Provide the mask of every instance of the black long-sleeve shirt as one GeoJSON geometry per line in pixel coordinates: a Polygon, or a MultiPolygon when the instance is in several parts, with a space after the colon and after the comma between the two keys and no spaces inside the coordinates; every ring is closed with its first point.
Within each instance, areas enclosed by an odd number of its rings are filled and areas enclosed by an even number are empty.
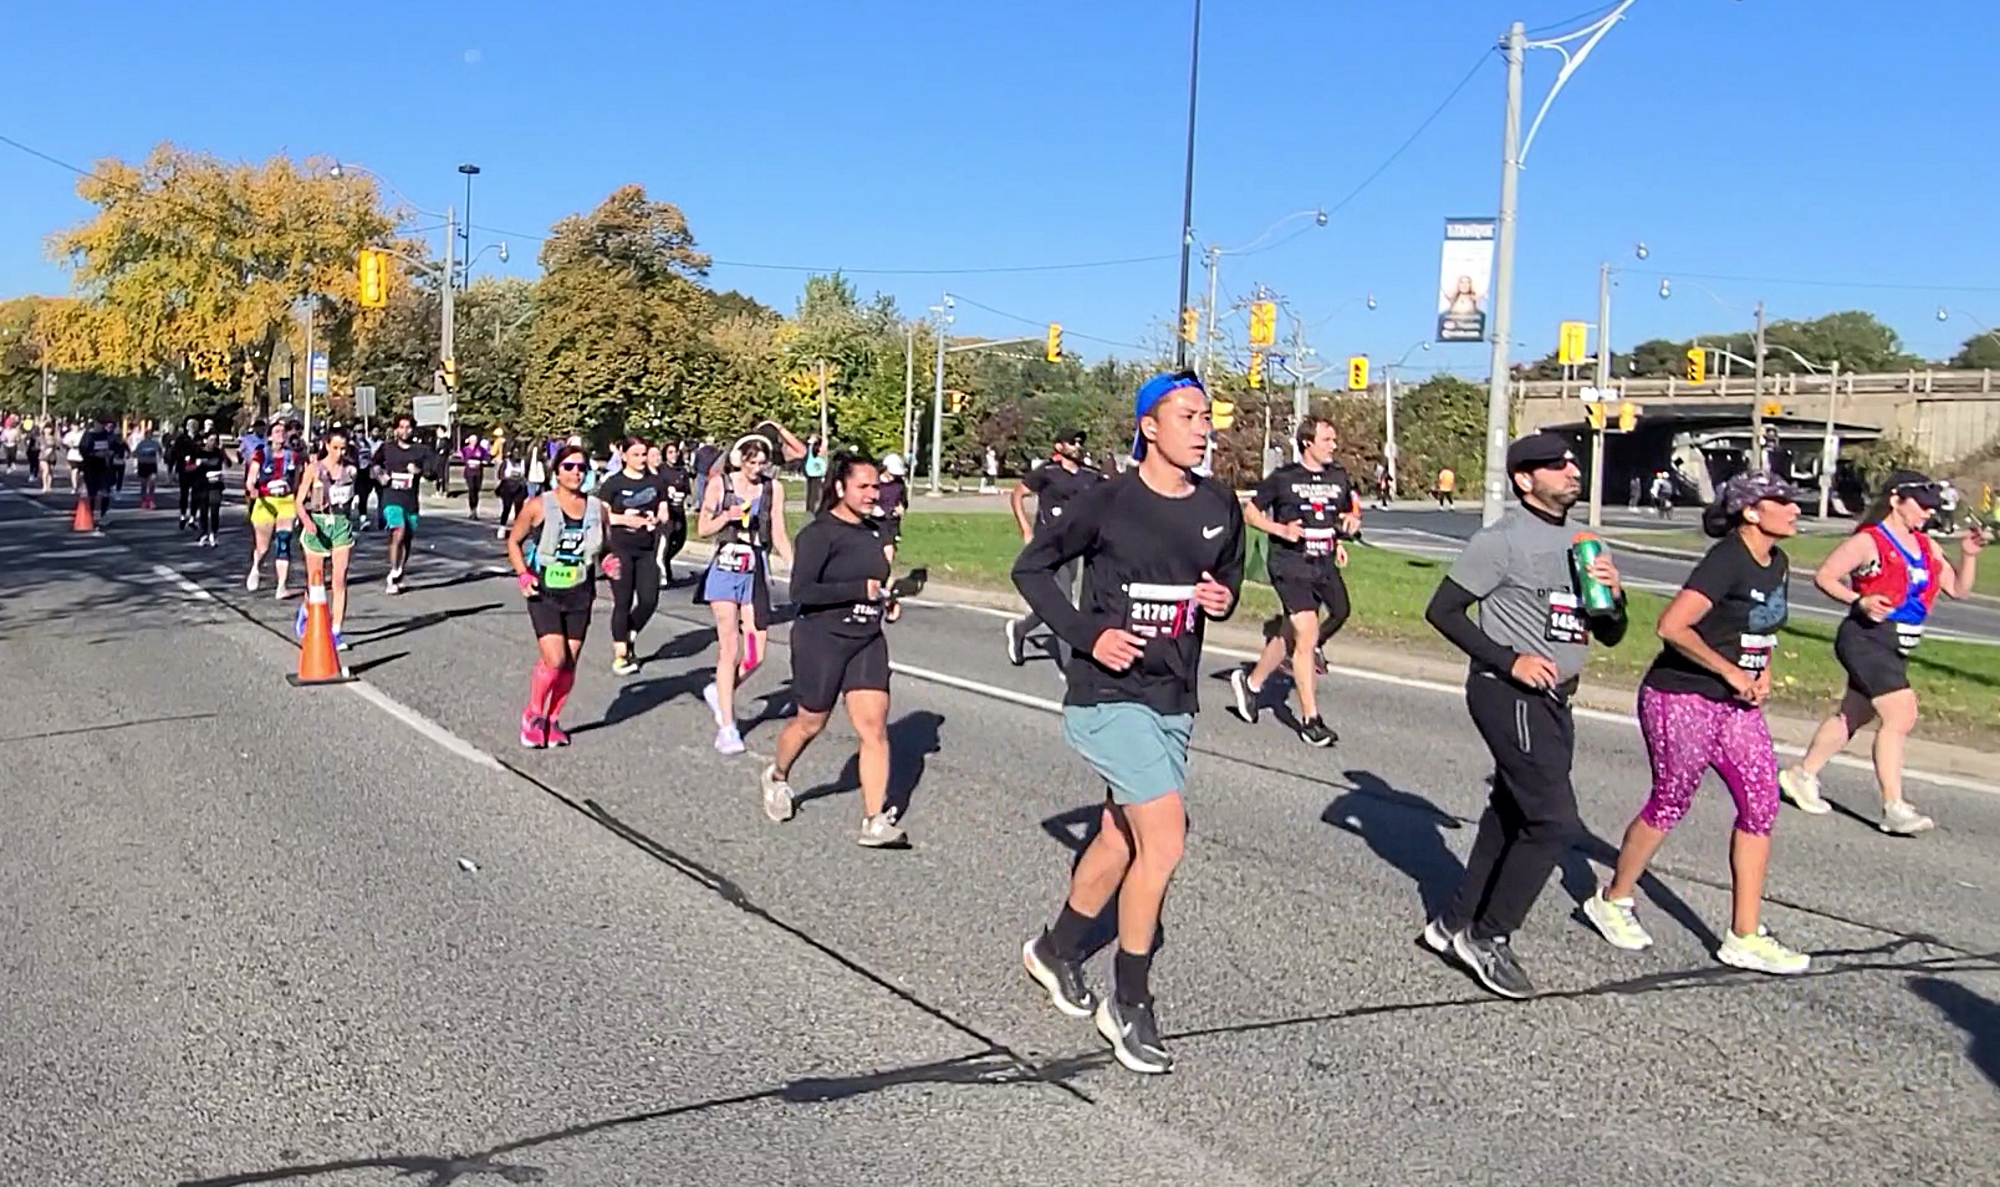
{"type": "Polygon", "coordinates": [[[1243,514],[1233,492],[1215,480],[1197,477],[1193,491],[1182,497],[1163,496],[1148,487],[1136,468],[1083,491],[1069,502],[1062,517],[1037,534],[1016,559],[1012,579],[1031,607],[1072,650],[1065,704],[1143,703],[1166,716],[1198,710],[1198,670],[1206,615],[1193,600],[1193,588],[1206,574],[1238,595],[1244,568],[1243,514]],[[1123,672],[1112,672],[1091,656],[1097,639],[1106,629],[1123,629],[1145,640],[1144,654],[1123,672]],[[1056,570],[1081,557],[1084,573],[1080,603],[1072,606],[1056,570]]]}
{"type": "Polygon", "coordinates": [[[865,638],[882,631],[884,601],[869,598],[867,583],[872,578],[885,590],[889,583],[890,566],[876,522],[852,524],[828,511],[809,524],[796,536],[789,588],[791,599],[799,608],[797,625],[848,638],[865,638]]]}

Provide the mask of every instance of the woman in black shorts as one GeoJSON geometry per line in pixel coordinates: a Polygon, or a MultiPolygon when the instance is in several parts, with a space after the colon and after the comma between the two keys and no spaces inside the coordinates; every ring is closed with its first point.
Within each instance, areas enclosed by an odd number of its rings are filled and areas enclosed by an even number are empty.
{"type": "Polygon", "coordinates": [[[607,524],[602,502],[581,491],[588,460],[581,445],[566,445],[557,453],[553,468],[553,489],[525,505],[509,530],[508,553],[528,606],[539,649],[528,700],[520,720],[520,739],[525,747],[568,746],[571,738],[559,725],[560,713],[574,684],[578,658],[588,630],[595,593],[596,567],[604,548],[607,524]]]}
{"type": "Polygon", "coordinates": [[[830,467],[818,517],[797,535],[789,592],[799,611],[790,635],[793,670],[792,691],[798,710],[777,739],[775,759],[762,774],[764,811],[776,823],[792,817],[795,800],[787,779],[796,760],[825,727],[836,701],[843,700],[859,742],[857,760],[864,817],[858,842],[877,849],[906,843],[895,809],[887,803],[890,751],[887,736],[890,669],[884,622],[896,618],[900,607],[888,597],[890,568],[883,529],[874,517],[879,474],[873,462],[842,454],[830,467]]]}

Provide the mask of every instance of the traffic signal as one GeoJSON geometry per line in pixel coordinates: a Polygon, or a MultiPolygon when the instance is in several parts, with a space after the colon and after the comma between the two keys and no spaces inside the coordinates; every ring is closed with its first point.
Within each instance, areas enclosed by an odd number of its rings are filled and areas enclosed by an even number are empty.
{"type": "Polygon", "coordinates": [[[1200,318],[1199,310],[1191,306],[1183,309],[1181,316],[1180,329],[1180,337],[1183,342],[1194,343],[1197,339],[1199,330],[1200,318]]]}
{"type": "Polygon", "coordinates": [[[1606,406],[1600,403],[1585,404],[1586,420],[1591,430],[1601,432],[1606,428],[1606,406]]]}
{"type": "Polygon", "coordinates": [[[1264,371],[1264,355],[1260,353],[1252,353],[1248,373],[1248,386],[1253,389],[1261,389],[1263,385],[1264,371]]]}
{"type": "Polygon", "coordinates": [[[1698,384],[1704,383],[1706,379],[1706,352],[1704,348],[1697,346],[1688,349],[1686,356],[1685,378],[1689,383],[1698,384]]]}
{"type": "Polygon", "coordinates": [[[360,305],[365,308],[381,308],[387,305],[388,272],[387,253],[377,249],[364,248],[360,251],[358,261],[358,285],[360,305]]]}
{"type": "Polygon", "coordinates": [[[1212,402],[1210,408],[1212,424],[1214,429],[1219,431],[1228,429],[1232,427],[1235,410],[1235,405],[1231,402],[1218,399],[1212,402]]]}
{"type": "Polygon", "coordinates": [[[1564,321],[1559,324],[1558,362],[1563,365],[1574,365],[1580,363],[1585,357],[1587,346],[1587,324],[1580,321],[1564,321]]]}
{"type": "Polygon", "coordinates": [[[1765,417],[1776,417],[1783,415],[1783,406],[1779,400],[1766,398],[1763,402],[1761,414],[1765,417]]]}
{"type": "Polygon", "coordinates": [[[1369,384],[1369,361],[1366,355],[1351,356],[1348,362],[1348,388],[1352,391],[1365,391],[1369,384]]]}
{"type": "Polygon", "coordinates": [[[1062,326],[1058,323],[1050,323],[1048,327],[1045,355],[1046,361],[1053,363],[1061,362],[1063,353],[1062,344],[1062,326]]]}
{"type": "Polygon", "coordinates": [[[455,358],[446,358],[441,361],[440,371],[443,379],[444,386],[447,391],[456,391],[456,375],[455,358]]]}
{"type": "Polygon", "coordinates": [[[947,393],[949,402],[949,412],[953,415],[962,415],[965,399],[965,393],[954,390],[947,393]]]}
{"type": "Polygon", "coordinates": [[[1622,401],[1619,406],[1618,429],[1622,432],[1632,432],[1636,426],[1640,410],[1636,403],[1629,401],[1622,401]]]}
{"type": "Polygon", "coordinates": [[[1276,313],[1275,301],[1261,300],[1252,303],[1250,310],[1250,325],[1249,342],[1254,347],[1271,346],[1275,341],[1276,313]]]}

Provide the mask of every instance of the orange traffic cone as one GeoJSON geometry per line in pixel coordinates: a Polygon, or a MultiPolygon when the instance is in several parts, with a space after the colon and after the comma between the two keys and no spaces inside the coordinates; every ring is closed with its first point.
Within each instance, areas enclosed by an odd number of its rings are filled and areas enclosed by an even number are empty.
{"type": "Polygon", "coordinates": [[[306,626],[301,646],[297,673],[286,678],[295,686],[346,683],[354,679],[339,661],[333,637],[326,589],[323,584],[308,585],[306,593],[306,626]]]}
{"type": "Polygon", "coordinates": [[[95,530],[94,518],[91,510],[88,492],[78,491],[72,523],[72,532],[89,533],[95,530]]]}

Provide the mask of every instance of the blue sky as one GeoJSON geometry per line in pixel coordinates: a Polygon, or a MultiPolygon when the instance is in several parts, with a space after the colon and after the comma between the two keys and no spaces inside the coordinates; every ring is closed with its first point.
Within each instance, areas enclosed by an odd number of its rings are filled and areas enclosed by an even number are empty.
{"type": "MultiPolygon", "coordinates": [[[[716,265],[712,279],[790,311],[804,274],[743,263],[837,267],[919,311],[947,288],[960,296],[958,329],[1001,336],[1059,319],[1079,352],[1108,353],[1168,318],[1175,304],[1188,0],[1022,0],[966,6],[927,0],[604,0],[556,5],[503,0],[297,5],[70,0],[14,13],[0,60],[16,97],[0,133],[82,166],[106,155],[137,157],[162,138],[236,158],[320,154],[371,166],[424,207],[463,201],[458,162],[478,162],[474,246],[511,237],[512,271],[533,273],[533,234],[631,180],[682,206],[716,265]],[[1112,268],[935,276],[864,273],[863,269],[1000,268],[1154,256],[1169,258],[1112,268]]],[[[1641,0],[1571,82],[1544,126],[1522,181],[1515,337],[1535,356],[1552,349],[1559,319],[1594,319],[1598,260],[1620,261],[1615,344],[1745,326],[1760,297],[1775,318],[1873,308],[1925,356],[1946,355],[1981,322],[2000,327],[2000,250],[1987,217],[2000,172],[1990,139],[2000,105],[1988,78],[2000,11],[1977,0],[1641,0]],[[1656,297],[1659,276],[1674,278],[1672,301],[1656,297]]],[[[1394,360],[1431,335],[1441,219],[1496,207],[1504,69],[1491,47],[1511,19],[1556,33],[1592,0],[1207,0],[1195,220],[1199,240],[1238,248],[1291,211],[1347,204],[1277,249],[1222,263],[1225,299],[1267,283],[1304,314],[1320,354],[1394,360]],[[1354,192],[1475,68],[1458,97],[1385,173],[1354,192]]],[[[64,289],[45,237],[86,214],[64,170],[0,145],[0,294],[64,289]]],[[[1454,344],[1411,359],[1481,375],[1485,347],[1454,344]]],[[[1530,116],[1560,63],[1541,51],[1528,58],[1530,116]]]]}

